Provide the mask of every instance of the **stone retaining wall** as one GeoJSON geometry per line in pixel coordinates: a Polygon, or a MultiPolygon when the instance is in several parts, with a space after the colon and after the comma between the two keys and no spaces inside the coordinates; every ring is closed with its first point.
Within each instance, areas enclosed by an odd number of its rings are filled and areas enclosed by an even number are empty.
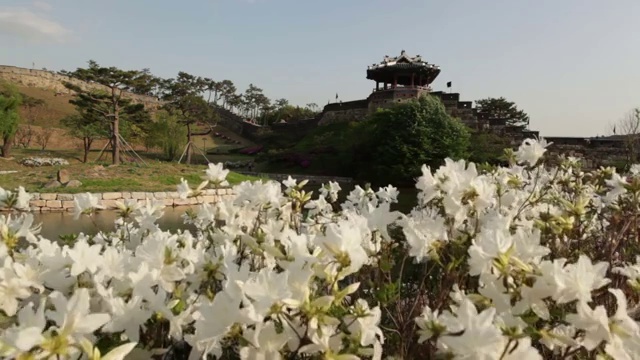
{"type": "MultiPolygon", "coordinates": [[[[100,199],[100,204],[106,209],[112,209],[116,208],[116,202],[130,199],[134,199],[143,204],[148,199],[154,199],[163,201],[164,205],[172,207],[194,205],[205,203],[215,203],[223,199],[232,195],[232,189],[227,188],[221,189],[208,189],[203,191],[203,195],[181,200],[177,192],[110,192],[93,194],[100,199]]],[[[54,193],[29,193],[32,197],[30,203],[31,211],[49,212],[50,211],[72,211],[74,207],[74,194],[54,193]]],[[[0,211],[6,209],[0,208],[0,211]]]]}

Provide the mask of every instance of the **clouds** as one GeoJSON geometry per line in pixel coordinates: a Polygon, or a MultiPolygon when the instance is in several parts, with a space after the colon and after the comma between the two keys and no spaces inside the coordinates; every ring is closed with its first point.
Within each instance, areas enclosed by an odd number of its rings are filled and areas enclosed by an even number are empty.
{"type": "Polygon", "coordinates": [[[47,11],[47,12],[52,10],[52,5],[46,2],[42,1],[34,1],[33,3],[33,7],[36,9],[43,11],[47,11]]]}
{"type": "Polygon", "coordinates": [[[42,1],[38,1],[33,4],[32,9],[22,7],[0,8],[0,35],[8,35],[18,37],[25,40],[35,42],[64,42],[70,39],[71,31],[58,22],[51,20],[46,12],[51,11],[51,5],[42,1]]]}

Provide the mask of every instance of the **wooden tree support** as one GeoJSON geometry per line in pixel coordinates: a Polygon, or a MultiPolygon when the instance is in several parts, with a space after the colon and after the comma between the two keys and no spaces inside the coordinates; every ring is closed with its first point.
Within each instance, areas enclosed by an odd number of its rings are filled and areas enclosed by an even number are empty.
{"type": "Polygon", "coordinates": [[[178,161],[180,164],[183,158],[187,153],[187,151],[190,151],[191,147],[192,147],[199,151],[202,156],[203,156],[207,163],[207,164],[211,163],[202,149],[200,149],[197,145],[192,142],[188,142],[184,150],[178,161]]]}
{"type": "MultiPolygon", "coordinates": [[[[121,155],[126,155],[125,159],[127,159],[132,155],[134,156],[130,157],[136,162],[138,162],[138,160],[146,166],[148,165],[139,155],[133,148],[122,136],[123,135],[118,134],[119,139],[122,146],[120,151],[121,155]]],[[[94,162],[99,162],[102,158],[104,154],[105,150],[109,149],[109,151],[113,149],[112,143],[112,139],[109,140],[102,149],[98,157],[94,162]]]]}

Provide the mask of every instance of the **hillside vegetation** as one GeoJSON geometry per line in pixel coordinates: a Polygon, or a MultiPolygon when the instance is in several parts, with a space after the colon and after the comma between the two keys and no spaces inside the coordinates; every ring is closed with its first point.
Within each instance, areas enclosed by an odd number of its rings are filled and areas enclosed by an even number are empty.
{"type": "MultiPolygon", "coordinates": [[[[0,92],[6,91],[8,85],[14,86],[24,98],[19,110],[23,124],[33,125],[35,133],[40,133],[43,128],[55,128],[53,136],[48,147],[50,149],[56,149],[65,150],[78,148],[80,145],[76,139],[67,135],[61,120],[66,117],[77,113],[75,107],[68,102],[73,99],[73,95],[55,92],[55,90],[21,85],[4,80],[0,80],[0,92]],[[30,108],[29,104],[39,104],[30,108]]],[[[215,152],[224,152],[227,147],[236,148],[256,145],[252,142],[221,125],[213,127],[213,136],[207,136],[205,144],[208,148],[213,147],[220,148],[215,152]],[[231,140],[223,140],[223,136],[231,140]],[[215,136],[216,132],[221,136],[215,136]]],[[[97,141],[95,146],[103,146],[105,141],[97,141]]],[[[200,138],[197,143],[200,147],[204,144],[200,138]]]]}
{"type": "MultiPolygon", "coordinates": [[[[60,120],[65,117],[76,113],[75,108],[69,101],[72,97],[71,95],[63,94],[56,95],[56,92],[52,90],[23,86],[13,84],[23,97],[24,101],[20,108],[20,114],[23,119],[33,119],[32,125],[44,127],[52,127],[61,128],[60,120]],[[29,104],[35,102],[42,102],[38,109],[34,109],[35,114],[30,114],[29,104]]],[[[6,83],[0,82],[0,91],[6,90],[6,83]]]]}

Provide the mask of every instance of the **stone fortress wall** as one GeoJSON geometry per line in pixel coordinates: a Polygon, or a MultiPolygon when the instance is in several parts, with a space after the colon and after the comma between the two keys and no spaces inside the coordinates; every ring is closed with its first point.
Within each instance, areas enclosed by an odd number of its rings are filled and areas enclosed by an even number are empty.
{"type": "Polygon", "coordinates": [[[335,103],[326,105],[319,117],[318,125],[322,126],[338,122],[358,121],[365,118],[369,113],[369,105],[367,100],[358,100],[354,101],[335,103]]]}
{"type": "Polygon", "coordinates": [[[624,139],[611,137],[595,137],[589,138],[567,137],[545,137],[545,141],[552,143],[548,148],[548,155],[552,158],[557,158],[562,155],[567,156],[572,156],[581,159],[584,167],[587,169],[595,169],[601,166],[613,166],[620,165],[625,163],[629,155],[625,145],[624,139]]]}
{"type": "MultiPolygon", "coordinates": [[[[63,75],[50,71],[45,70],[29,69],[12,66],[0,65],[0,79],[2,79],[21,86],[34,87],[50,90],[58,94],[71,95],[73,92],[65,87],[63,83],[68,82],[73,84],[84,90],[107,90],[108,88],[99,84],[89,83],[63,75]]],[[[162,103],[154,97],[130,93],[126,92],[123,97],[131,99],[135,103],[142,103],[148,108],[158,108],[162,103]]]]}

